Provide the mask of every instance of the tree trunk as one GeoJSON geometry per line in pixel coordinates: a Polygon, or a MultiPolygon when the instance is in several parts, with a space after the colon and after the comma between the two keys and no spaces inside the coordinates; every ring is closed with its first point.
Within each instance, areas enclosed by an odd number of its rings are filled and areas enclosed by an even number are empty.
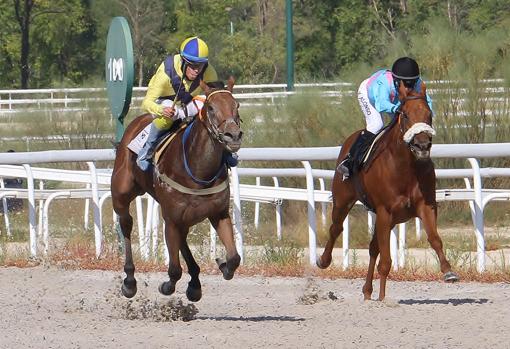
{"type": "Polygon", "coordinates": [[[20,28],[21,38],[20,67],[21,89],[28,89],[28,83],[30,76],[29,58],[30,48],[30,39],[29,35],[30,31],[30,15],[34,4],[32,0],[24,0],[23,5],[23,12],[21,11],[20,6],[20,0],[14,0],[14,4],[16,17],[20,28]]]}
{"type": "Polygon", "coordinates": [[[402,13],[407,13],[407,0],[400,0],[400,6],[402,13]]]}

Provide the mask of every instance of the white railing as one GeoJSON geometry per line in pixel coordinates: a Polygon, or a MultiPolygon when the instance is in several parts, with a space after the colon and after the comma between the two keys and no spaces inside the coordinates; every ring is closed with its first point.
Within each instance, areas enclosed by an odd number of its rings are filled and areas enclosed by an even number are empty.
{"type": "MultiPolygon", "coordinates": [[[[245,148],[240,150],[241,167],[232,169],[231,188],[236,236],[239,250],[242,255],[242,228],[241,201],[276,202],[283,200],[296,200],[308,202],[308,222],[310,263],[314,264],[316,257],[316,235],[315,202],[326,203],[330,201],[330,192],[325,190],[323,182],[319,190],[315,189],[314,179],[332,178],[333,171],[312,169],[309,161],[326,160],[335,160],[341,147],[323,147],[319,148],[245,148]],[[306,180],[306,188],[286,188],[278,186],[266,186],[241,184],[238,178],[247,176],[258,177],[275,177],[304,176],[306,180]],[[299,169],[242,168],[242,160],[257,161],[301,161],[303,168],[299,169]]],[[[0,198],[13,197],[21,197],[29,200],[29,208],[30,251],[34,256],[37,252],[37,237],[35,200],[52,200],[59,197],[81,197],[93,200],[95,228],[96,254],[100,254],[102,241],[101,206],[109,195],[108,190],[110,171],[97,171],[93,162],[114,160],[115,153],[112,149],[84,150],[50,151],[26,153],[0,153],[0,164],[12,165],[0,165],[0,177],[26,177],[28,190],[0,189],[0,198]],[[48,179],[89,184],[90,189],[76,191],[66,190],[58,192],[35,190],[34,180],[44,180],[48,179]],[[35,168],[27,164],[52,163],[57,162],[87,162],[90,171],[71,171],[35,168]]],[[[501,144],[484,144],[434,145],[432,149],[432,158],[466,158],[472,169],[436,169],[439,178],[464,178],[466,182],[466,190],[441,189],[437,191],[437,200],[465,200],[470,202],[477,241],[477,266],[480,271],[485,270],[485,254],[483,210],[490,200],[510,200],[510,190],[492,190],[482,188],[482,177],[510,176],[510,169],[480,169],[478,159],[510,156],[510,143],[501,144]]],[[[140,223],[143,219],[139,217],[139,230],[147,235],[139,234],[141,248],[148,245],[148,237],[154,226],[154,212],[149,209],[145,227],[140,223]]],[[[405,233],[399,232],[399,253],[394,252],[394,262],[403,265],[403,250],[405,243],[405,233]]],[[[50,202],[45,202],[43,213],[39,215],[45,236],[45,249],[48,245],[47,208],[50,202]]],[[[348,228],[343,236],[343,264],[345,268],[348,264],[348,228]]],[[[395,235],[392,239],[393,252],[397,245],[395,235]]],[[[141,254],[148,255],[148,250],[144,249],[141,254]]],[[[141,211],[137,204],[137,213],[141,211]]]]}
{"type": "MultiPolygon", "coordinates": [[[[70,111],[86,109],[90,108],[90,104],[100,102],[104,104],[107,100],[105,88],[63,88],[61,89],[52,89],[0,90],[0,114],[7,114],[29,110],[47,110],[70,111]]],[[[236,85],[234,95],[239,101],[247,101],[240,106],[252,105],[257,100],[265,101],[270,100],[273,104],[275,100],[309,89],[318,89],[323,96],[337,98],[345,94],[353,94],[356,87],[353,83],[345,82],[332,82],[328,83],[301,83],[295,84],[296,91],[287,91],[287,84],[270,84],[236,85]]],[[[503,79],[490,79],[482,81],[485,91],[491,94],[490,100],[503,102],[508,98],[497,97],[507,92],[503,79]]],[[[442,94],[449,91],[447,85],[453,83],[449,81],[429,81],[428,83],[432,88],[427,89],[431,95],[442,94]]],[[[147,87],[133,87],[132,105],[134,109],[139,108],[144,97],[147,87]]],[[[458,104],[463,100],[456,100],[458,104]]]]}

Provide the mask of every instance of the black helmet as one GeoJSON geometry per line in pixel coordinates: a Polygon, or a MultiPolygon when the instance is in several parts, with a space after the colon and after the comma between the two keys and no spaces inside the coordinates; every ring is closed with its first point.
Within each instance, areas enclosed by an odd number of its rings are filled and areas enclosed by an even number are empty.
{"type": "Polygon", "coordinates": [[[419,67],[417,63],[414,59],[407,57],[401,57],[395,61],[392,67],[392,73],[393,77],[402,80],[415,80],[419,78],[420,74],[419,67]]]}
{"type": "Polygon", "coordinates": [[[399,89],[398,88],[401,80],[406,88],[414,88],[419,78],[420,73],[419,68],[417,63],[414,59],[407,57],[401,57],[395,61],[392,67],[392,75],[394,79],[395,88],[399,89]]]}

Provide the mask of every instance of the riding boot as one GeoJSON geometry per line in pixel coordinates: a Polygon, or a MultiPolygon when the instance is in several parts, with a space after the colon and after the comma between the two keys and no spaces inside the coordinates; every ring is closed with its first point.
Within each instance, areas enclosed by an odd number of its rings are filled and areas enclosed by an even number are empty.
{"type": "Polygon", "coordinates": [[[224,160],[227,165],[229,168],[234,167],[236,167],[238,164],[238,157],[237,153],[224,152],[224,160]]]}
{"type": "Polygon", "coordinates": [[[146,142],[143,147],[138,154],[136,162],[140,169],[144,171],[148,170],[151,164],[151,159],[153,155],[155,147],[159,138],[167,130],[161,130],[157,128],[153,123],[151,126],[146,142]]]}
{"type": "Polygon", "coordinates": [[[365,153],[375,137],[376,135],[366,130],[363,130],[358,137],[351,147],[347,155],[344,159],[338,166],[337,171],[343,174],[343,179],[349,178],[353,171],[354,165],[358,166],[362,162],[362,158],[365,153]]]}

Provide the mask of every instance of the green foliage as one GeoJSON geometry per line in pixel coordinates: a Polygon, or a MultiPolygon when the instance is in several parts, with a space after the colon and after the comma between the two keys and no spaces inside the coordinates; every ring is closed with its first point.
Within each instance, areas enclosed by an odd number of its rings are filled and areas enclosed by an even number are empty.
{"type": "MultiPolygon", "coordinates": [[[[253,0],[177,0],[173,1],[155,0],[68,0],[36,0],[29,14],[29,87],[73,86],[94,83],[103,79],[105,39],[109,25],[113,16],[125,16],[130,23],[135,48],[136,82],[145,86],[165,55],[177,52],[180,41],[191,35],[200,35],[209,44],[211,60],[223,80],[230,75],[236,76],[239,83],[276,83],[286,81],[285,1],[253,0]]],[[[419,0],[394,1],[378,0],[362,2],[355,0],[340,1],[332,0],[322,1],[302,0],[293,2],[294,8],[295,63],[297,81],[339,79],[360,82],[362,77],[350,78],[362,72],[364,76],[379,68],[388,66],[397,57],[404,54],[415,56],[419,60],[426,79],[458,79],[472,81],[492,77],[506,77],[510,74],[509,51],[510,3],[502,0],[457,0],[453,1],[419,0]]],[[[7,88],[20,87],[21,28],[15,12],[15,4],[19,3],[22,10],[26,0],[0,1],[0,86],[7,88]]]]}
{"type": "Polygon", "coordinates": [[[266,242],[263,247],[263,250],[261,254],[261,262],[270,265],[277,265],[282,266],[289,265],[293,266],[301,264],[302,254],[302,249],[295,243],[291,241],[286,241],[283,240],[275,242],[271,241],[266,242]]]}

